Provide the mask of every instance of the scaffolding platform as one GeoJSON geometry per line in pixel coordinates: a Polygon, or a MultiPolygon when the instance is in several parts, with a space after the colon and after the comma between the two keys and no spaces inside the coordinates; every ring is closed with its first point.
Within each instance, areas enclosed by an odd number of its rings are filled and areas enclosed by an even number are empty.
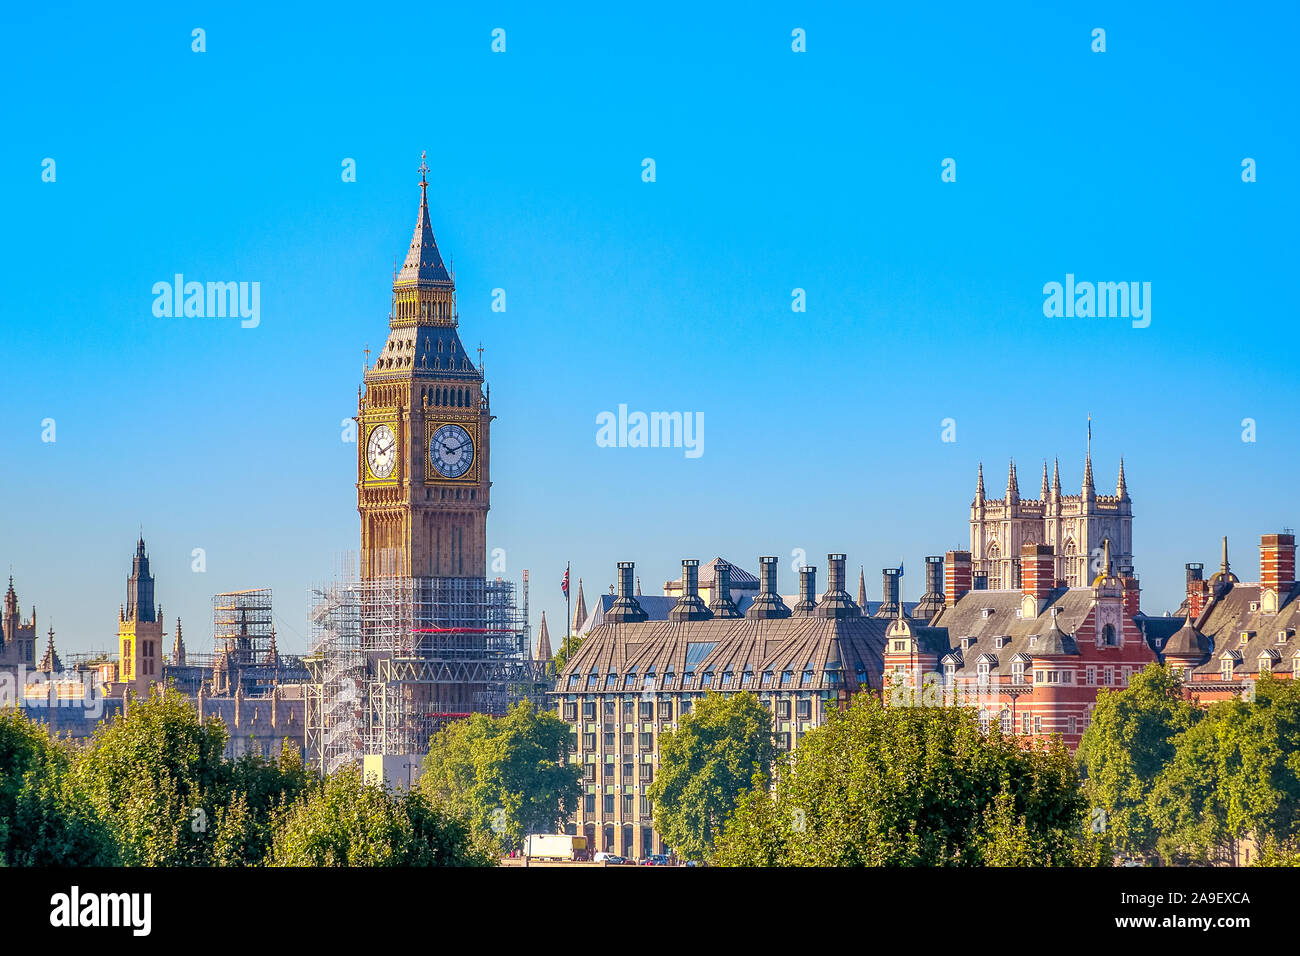
{"type": "Polygon", "coordinates": [[[544,666],[530,660],[525,624],[515,605],[513,582],[461,577],[420,578],[384,576],[360,580],[340,581],[312,590],[310,605],[311,642],[306,664],[311,678],[306,696],[307,751],[327,774],[366,755],[421,755],[427,752],[430,737],[449,722],[478,713],[501,715],[518,700],[542,702],[547,688],[544,666]]]}

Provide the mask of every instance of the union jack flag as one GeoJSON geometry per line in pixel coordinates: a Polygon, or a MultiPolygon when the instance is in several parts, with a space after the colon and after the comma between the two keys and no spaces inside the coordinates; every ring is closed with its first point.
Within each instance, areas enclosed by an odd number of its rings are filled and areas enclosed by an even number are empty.
{"type": "Polygon", "coordinates": [[[567,598],[569,594],[569,580],[570,576],[569,569],[567,567],[563,578],[561,587],[564,595],[567,598]]]}

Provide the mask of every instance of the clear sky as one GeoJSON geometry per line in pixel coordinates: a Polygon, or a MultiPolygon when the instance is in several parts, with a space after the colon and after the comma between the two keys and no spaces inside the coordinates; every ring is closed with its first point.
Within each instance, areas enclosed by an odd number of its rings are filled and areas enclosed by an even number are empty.
{"type": "Polygon", "coordinates": [[[533,624],[544,607],[557,637],[565,561],[591,594],[607,589],[619,560],[635,560],[646,592],[657,593],[685,557],[724,556],[755,572],[758,554],[782,555],[780,588],[794,591],[793,548],[824,570],[826,551],[845,551],[879,598],[879,569],[906,559],[905,596],[920,595],[922,557],[968,544],[968,509],[982,458],[990,495],[1000,495],[1014,455],[1024,496],[1036,496],[1042,459],[1059,455],[1067,494],[1079,490],[1088,413],[1099,492],[1111,492],[1122,454],[1134,503],[1134,555],[1149,612],[1178,604],[1184,561],[1218,562],[1218,537],[1228,534],[1242,579],[1258,578],[1258,535],[1300,523],[1294,347],[1298,206],[1295,5],[971,4],[713,6],[663,3],[565,13],[554,5],[316,4],[218,4],[143,7],[10,5],[0,34],[3,353],[0,357],[0,564],[12,566],[22,603],[55,624],[61,651],[111,646],[136,536],[144,529],[169,627],[182,615],[191,649],[208,649],[214,591],[274,587],[283,650],[304,648],[306,591],[358,545],[354,446],[341,441],[340,421],[354,415],[364,347],[384,340],[394,257],[404,255],[417,212],[419,152],[429,151],[431,216],[443,256],[455,259],[463,341],[483,348],[495,415],[489,548],[505,548],[508,577],[533,569],[533,624]],[[178,272],[192,279],[261,282],[261,322],[153,316],[151,287],[178,272]],[[1151,282],[1151,322],[1043,316],[1043,286],[1070,273],[1081,280],[1151,282]],[[704,451],[597,447],[596,415],[619,407],[704,413],[704,451]],[[792,289],[806,289],[807,312],[792,312],[792,289]],[[206,30],[206,53],[191,52],[193,28],[206,30]],[[941,182],[943,159],[956,159],[956,183],[941,182]],[[506,30],[506,53],[492,53],[492,29],[506,30]],[[956,420],[956,442],[941,442],[942,419],[956,420]],[[491,311],[493,288],[506,289],[506,312],[491,311]],[[1242,182],[1244,158],[1256,160],[1258,182],[1242,182]],[[793,29],[805,29],[807,52],[791,51],[793,29]],[[357,182],[342,182],[343,159],[356,160],[357,182]],[[1243,418],[1256,420],[1256,442],[1242,441],[1243,418]],[[1106,52],[1091,52],[1096,27],[1106,29],[1106,52]],[[656,160],[656,182],[642,182],[644,158],[656,160]],[[41,441],[45,418],[56,420],[56,442],[41,441]],[[41,181],[44,158],[55,159],[55,182],[41,181]],[[200,546],[207,572],[190,570],[200,546]]]}

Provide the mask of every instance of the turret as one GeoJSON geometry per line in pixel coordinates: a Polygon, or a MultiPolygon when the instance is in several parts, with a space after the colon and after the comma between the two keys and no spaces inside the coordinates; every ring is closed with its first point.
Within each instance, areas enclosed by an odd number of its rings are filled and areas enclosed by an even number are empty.
{"type": "Polygon", "coordinates": [[[774,556],[763,556],[759,558],[760,574],[760,590],[751,603],[745,616],[752,619],[778,619],[790,617],[792,613],[777,591],[777,568],[778,558],[774,556]]]}
{"type": "Polygon", "coordinates": [[[845,589],[845,568],[846,558],[844,554],[833,553],[828,555],[828,587],[816,609],[816,616],[833,619],[860,616],[862,612],[845,589]]]}
{"type": "Polygon", "coordinates": [[[811,616],[816,609],[816,600],[815,593],[816,589],[815,580],[816,568],[812,566],[805,566],[800,569],[799,599],[793,609],[793,615],[798,616],[811,616]]]}
{"type": "MultiPolygon", "coordinates": [[[[713,613],[705,604],[698,594],[698,570],[699,560],[685,558],[682,562],[682,594],[668,614],[668,619],[672,621],[694,621],[707,620],[713,617],[713,613]]],[[[718,568],[720,582],[721,579],[721,561],[718,568]]]]}
{"type": "Polygon", "coordinates": [[[648,620],[648,615],[637,601],[633,593],[634,581],[634,562],[618,562],[618,587],[616,599],[605,616],[605,620],[612,623],[633,623],[648,620]]]}
{"type": "Polygon", "coordinates": [[[715,564],[715,573],[713,595],[713,599],[708,608],[715,618],[737,618],[741,616],[731,596],[731,565],[725,561],[719,559],[715,564]]]}

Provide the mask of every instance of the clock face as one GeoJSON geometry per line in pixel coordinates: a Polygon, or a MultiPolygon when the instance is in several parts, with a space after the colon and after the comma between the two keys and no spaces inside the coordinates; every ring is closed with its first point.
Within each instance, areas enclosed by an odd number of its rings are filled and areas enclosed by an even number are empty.
{"type": "Polygon", "coordinates": [[[371,472],[374,477],[382,479],[387,478],[393,473],[397,458],[395,434],[389,425],[381,424],[371,430],[367,444],[367,461],[371,472]]]}
{"type": "Polygon", "coordinates": [[[444,424],[435,431],[430,441],[429,455],[431,464],[440,475],[446,478],[459,478],[466,474],[473,463],[475,450],[471,436],[462,426],[454,424],[444,424]]]}

